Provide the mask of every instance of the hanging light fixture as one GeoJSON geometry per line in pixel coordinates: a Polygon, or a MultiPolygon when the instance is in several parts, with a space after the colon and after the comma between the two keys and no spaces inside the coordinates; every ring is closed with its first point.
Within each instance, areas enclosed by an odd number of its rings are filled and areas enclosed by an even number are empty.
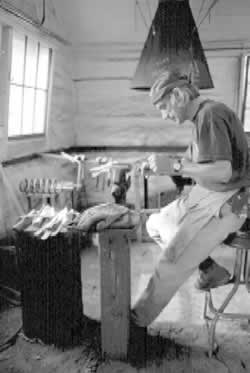
{"type": "Polygon", "coordinates": [[[172,65],[179,68],[182,73],[188,75],[197,86],[201,89],[206,89],[214,87],[206,58],[202,46],[197,29],[188,0],[159,0],[159,4],[143,49],[133,78],[131,84],[131,89],[149,90],[157,77],[161,72],[170,69],[172,65]]]}

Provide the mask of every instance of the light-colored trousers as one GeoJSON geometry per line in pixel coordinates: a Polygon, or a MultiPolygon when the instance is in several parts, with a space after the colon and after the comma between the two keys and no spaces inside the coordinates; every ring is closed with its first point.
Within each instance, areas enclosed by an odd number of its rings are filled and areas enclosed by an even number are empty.
{"type": "Polygon", "coordinates": [[[169,302],[178,289],[188,278],[194,271],[202,261],[206,259],[212,251],[222,243],[230,233],[237,231],[243,225],[245,218],[232,213],[231,208],[225,201],[231,195],[215,194],[211,194],[198,197],[199,191],[199,186],[197,195],[195,187],[192,199],[191,204],[188,197],[186,200],[181,198],[171,203],[162,209],[159,213],[150,215],[146,225],[149,235],[158,243],[162,250],[162,254],[145,290],[140,295],[133,307],[137,325],[148,326],[159,314],[169,302]],[[215,214],[216,209],[220,212],[215,214]]]}

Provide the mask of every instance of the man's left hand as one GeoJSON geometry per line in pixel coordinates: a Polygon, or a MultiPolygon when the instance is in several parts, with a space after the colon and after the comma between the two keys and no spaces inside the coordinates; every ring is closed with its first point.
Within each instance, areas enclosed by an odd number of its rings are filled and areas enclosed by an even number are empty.
{"type": "Polygon", "coordinates": [[[165,154],[152,154],[148,159],[148,164],[150,168],[154,173],[159,174],[164,174],[171,175],[175,174],[173,167],[174,163],[176,162],[174,158],[172,158],[165,154]]]}

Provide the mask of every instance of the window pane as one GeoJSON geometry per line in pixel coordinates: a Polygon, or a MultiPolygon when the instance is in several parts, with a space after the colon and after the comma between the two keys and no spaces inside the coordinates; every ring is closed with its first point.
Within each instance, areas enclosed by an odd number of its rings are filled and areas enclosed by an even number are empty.
{"type": "Polygon", "coordinates": [[[45,119],[46,107],[47,93],[43,91],[37,90],[36,93],[36,100],[35,109],[34,124],[33,133],[38,134],[44,133],[45,129],[45,119]]]}
{"type": "Polygon", "coordinates": [[[25,85],[35,87],[36,77],[37,63],[37,59],[38,43],[32,40],[28,39],[26,58],[25,64],[26,62],[25,73],[25,85]]]}
{"type": "Polygon", "coordinates": [[[33,88],[25,88],[24,90],[24,94],[23,113],[23,127],[22,134],[24,135],[28,134],[32,134],[33,118],[34,99],[35,91],[33,88]]]}
{"type": "Polygon", "coordinates": [[[21,133],[21,117],[22,97],[22,89],[21,87],[13,86],[11,84],[10,88],[9,107],[8,128],[8,134],[9,136],[13,136],[20,135],[21,133]]]}
{"type": "Polygon", "coordinates": [[[48,84],[48,80],[49,62],[49,49],[46,47],[41,46],[40,49],[39,60],[38,69],[37,86],[38,88],[47,89],[48,84]]]}
{"type": "Polygon", "coordinates": [[[246,108],[250,108],[250,84],[247,84],[246,87],[247,92],[246,99],[246,108]]]}
{"type": "Polygon", "coordinates": [[[250,132],[250,110],[246,110],[245,112],[244,121],[244,129],[246,132],[250,132]]]}
{"type": "Polygon", "coordinates": [[[14,83],[22,84],[23,82],[24,62],[25,42],[25,36],[14,33],[13,35],[12,54],[11,75],[11,82],[16,82],[14,83]]]}
{"type": "Polygon", "coordinates": [[[44,134],[47,115],[48,82],[49,82],[50,54],[51,50],[47,46],[39,44],[41,43],[15,31],[13,33],[13,48],[11,68],[11,81],[14,84],[10,84],[9,111],[9,121],[8,132],[9,136],[13,136],[39,134],[44,134]],[[22,88],[17,86],[22,84],[22,88]]]}

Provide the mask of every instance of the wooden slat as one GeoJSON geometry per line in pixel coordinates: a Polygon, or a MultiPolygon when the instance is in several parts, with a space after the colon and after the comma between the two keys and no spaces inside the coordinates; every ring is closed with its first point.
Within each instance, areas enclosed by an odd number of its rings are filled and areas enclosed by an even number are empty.
{"type": "Polygon", "coordinates": [[[129,230],[120,230],[107,230],[99,233],[99,242],[101,273],[101,328],[102,352],[104,356],[115,359],[126,359],[128,350],[129,328],[130,292],[130,251],[128,237],[129,230]]]}

